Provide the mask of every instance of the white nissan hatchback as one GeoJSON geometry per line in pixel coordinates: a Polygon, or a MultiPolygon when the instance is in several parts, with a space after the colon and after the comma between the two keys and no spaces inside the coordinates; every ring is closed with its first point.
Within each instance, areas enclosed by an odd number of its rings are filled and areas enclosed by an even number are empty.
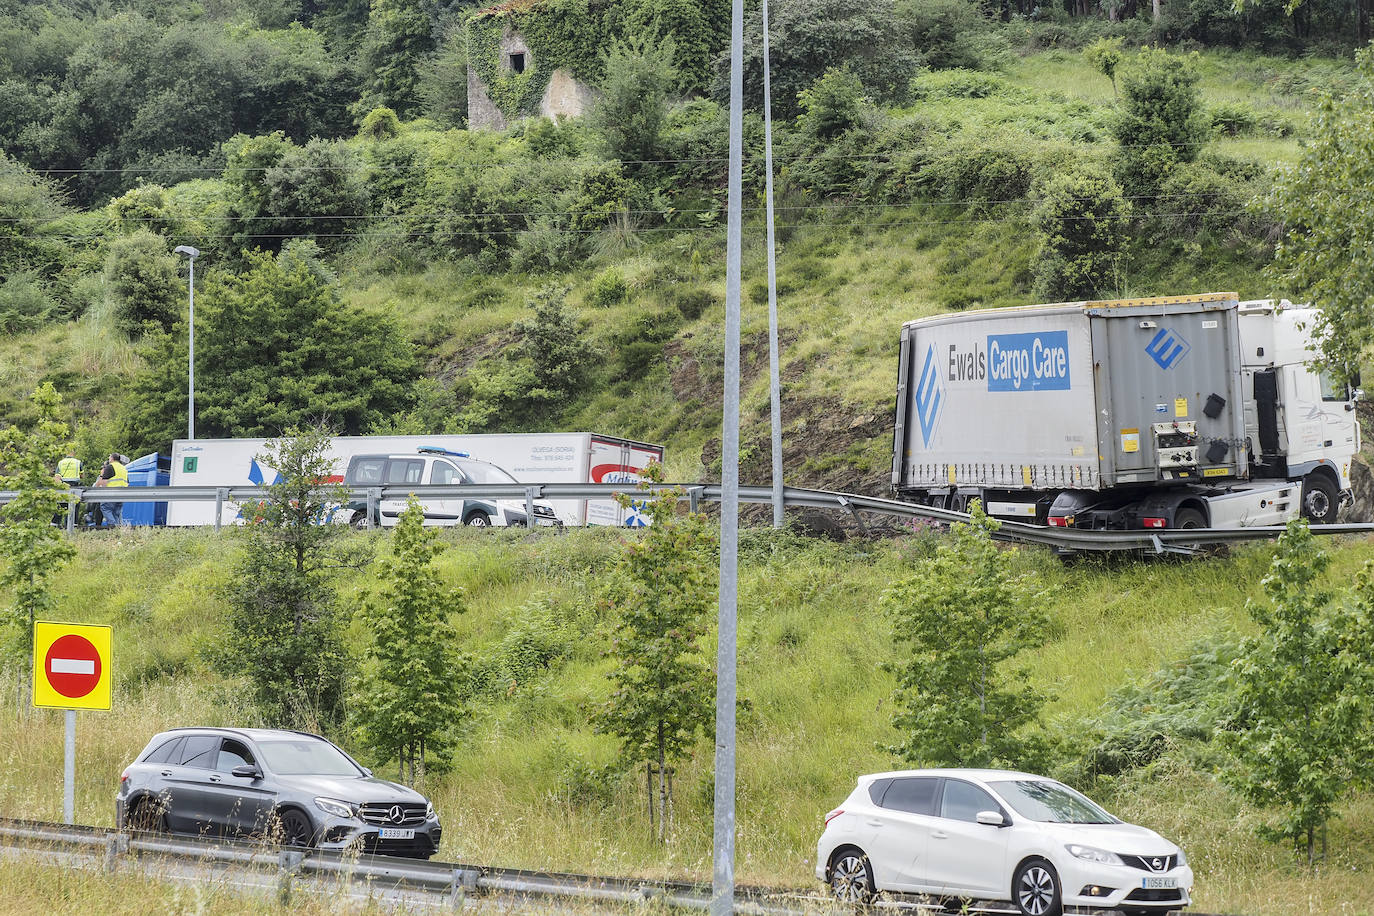
{"type": "Polygon", "coordinates": [[[1132,914],[1162,914],[1188,906],[1194,877],[1180,848],[1147,828],[1124,823],[1076,791],[1054,780],[1021,772],[980,769],[930,769],[865,775],[840,807],[828,813],[818,846],[816,873],[843,902],[866,903],[881,891],[934,897],[1011,902],[1024,916],[1057,916],[1065,906],[1113,909],[1132,914]]]}

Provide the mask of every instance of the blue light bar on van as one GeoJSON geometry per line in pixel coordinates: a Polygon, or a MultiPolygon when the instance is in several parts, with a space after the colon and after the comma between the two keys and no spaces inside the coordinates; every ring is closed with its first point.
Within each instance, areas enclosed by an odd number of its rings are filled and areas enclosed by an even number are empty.
{"type": "Polygon", "coordinates": [[[472,456],[467,452],[451,450],[440,446],[421,446],[416,451],[421,454],[432,454],[463,458],[469,458],[472,456]]]}

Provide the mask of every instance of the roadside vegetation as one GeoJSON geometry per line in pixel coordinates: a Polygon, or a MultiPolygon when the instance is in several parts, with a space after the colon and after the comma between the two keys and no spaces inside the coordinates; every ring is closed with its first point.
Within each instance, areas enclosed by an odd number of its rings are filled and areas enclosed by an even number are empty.
{"type": "MultiPolygon", "coordinates": [[[[1185,846],[1198,874],[1198,910],[1254,914],[1363,913],[1373,908],[1374,795],[1361,791],[1339,802],[1326,829],[1327,856],[1311,872],[1289,845],[1268,843],[1256,831],[1271,815],[1225,787],[1220,778],[1226,671],[1240,639],[1258,632],[1245,601],[1262,601],[1273,545],[1254,545],[1227,556],[1180,563],[1063,564],[1039,550],[1012,550],[1006,560],[1013,574],[1033,574],[1051,595],[1045,643],[1017,654],[1031,688],[1049,696],[1040,719],[1056,746],[1054,772],[1089,792],[1121,817],[1153,827],[1185,846]]],[[[615,616],[603,602],[604,581],[620,555],[622,533],[608,530],[549,532],[443,530],[433,564],[444,586],[463,589],[467,610],[449,617],[459,646],[469,657],[467,707],[446,772],[426,771],[424,784],[445,820],[443,859],[590,872],[706,877],[710,870],[712,742],[709,733],[690,741],[673,774],[674,816],[664,843],[649,822],[644,767],[622,765],[616,736],[596,730],[592,713],[613,695],[615,616]]],[[[933,533],[840,544],[751,529],[742,538],[740,651],[739,876],[748,883],[808,887],[822,815],[851,789],[855,775],[902,765],[887,749],[903,738],[892,726],[894,677],[881,666],[903,658],[880,598],[934,550],[933,533]]],[[[119,773],[156,730],[178,724],[279,724],[253,707],[251,683],[216,672],[208,656],[227,635],[229,607],[219,587],[230,576],[225,561],[245,548],[238,533],[144,530],[118,537],[81,536],[76,560],[55,588],[60,609],[115,628],[116,692],[113,712],[80,714],[78,725],[77,820],[110,825],[119,773]]],[[[11,816],[56,819],[61,809],[62,716],[5,704],[0,714],[0,807],[11,816]]],[[[362,607],[385,587],[374,570],[344,570],[336,583],[346,613],[349,651],[360,652],[368,639],[362,607]]],[[[1331,544],[1330,582],[1352,581],[1374,548],[1362,540],[1331,544]]],[[[393,778],[398,766],[342,734],[333,735],[393,778]]],[[[387,551],[392,532],[348,535],[387,551]]]]}

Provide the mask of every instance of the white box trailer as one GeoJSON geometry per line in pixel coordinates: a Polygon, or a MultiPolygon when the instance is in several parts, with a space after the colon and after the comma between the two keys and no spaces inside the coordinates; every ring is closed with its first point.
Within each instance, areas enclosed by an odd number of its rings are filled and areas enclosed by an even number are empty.
{"type": "Polygon", "coordinates": [[[1351,393],[1342,388],[1323,409],[1321,378],[1311,370],[1313,310],[1284,308],[1288,303],[1240,303],[1234,292],[1189,296],[1069,303],[956,313],[909,322],[902,327],[892,477],[893,489],[910,499],[960,509],[978,497],[991,514],[1053,524],[1099,527],[1217,527],[1281,523],[1303,508],[1317,521],[1333,521],[1338,501],[1349,496],[1349,463],[1359,444],[1351,393]]]}
{"type": "MultiPolygon", "coordinates": [[[[650,462],[663,462],[664,447],[592,432],[335,437],[328,452],[334,463],[333,481],[341,482],[350,458],[365,454],[415,454],[421,447],[435,447],[463,453],[501,467],[521,483],[635,483],[650,462]]],[[[172,446],[171,486],[247,487],[273,483],[277,471],[256,460],[269,439],[177,439],[172,446]]],[[[636,518],[611,499],[595,500],[547,500],[565,526],[637,524],[636,518]]],[[[211,502],[172,501],[168,508],[168,526],[215,525],[215,505],[211,502]]],[[[227,501],[222,508],[221,524],[235,524],[239,519],[239,505],[227,501]]]]}

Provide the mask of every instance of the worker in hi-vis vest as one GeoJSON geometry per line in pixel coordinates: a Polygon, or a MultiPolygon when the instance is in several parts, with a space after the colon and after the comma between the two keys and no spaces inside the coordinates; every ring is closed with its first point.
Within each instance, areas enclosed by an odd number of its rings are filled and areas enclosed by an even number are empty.
{"type": "MultiPolygon", "coordinates": [[[[95,487],[129,487],[126,460],[118,453],[112,453],[108,457],[96,482],[95,487]]],[[[122,502],[102,502],[99,504],[105,525],[118,528],[122,523],[122,502]]]]}
{"type": "Polygon", "coordinates": [[[79,486],[81,482],[82,462],[74,456],[74,451],[68,450],[65,457],[60,460],[57,465],[57,475],[63,483],[69,486],[79,486]]]}

